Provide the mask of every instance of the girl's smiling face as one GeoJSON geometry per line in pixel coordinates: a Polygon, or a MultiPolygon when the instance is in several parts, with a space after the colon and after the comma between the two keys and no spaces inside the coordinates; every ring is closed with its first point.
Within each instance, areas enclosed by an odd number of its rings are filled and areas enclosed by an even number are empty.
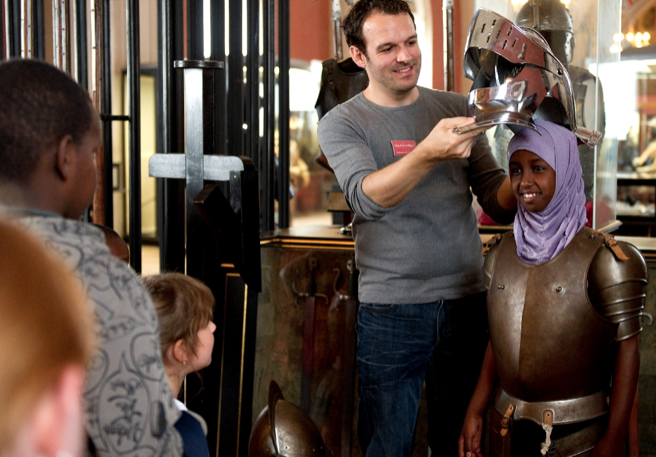
{"type": "Polygon", "coordinates": [[[549,164],[537,155],[527,150],[517,150],[511,157],[509,163],[509,172],[511,181],[511,185],[514,196],[517,200],[527,211],[537,213],[543,211],[548,205],[554,196],[556,184],[556,179],[555,172],[549,164]]]}

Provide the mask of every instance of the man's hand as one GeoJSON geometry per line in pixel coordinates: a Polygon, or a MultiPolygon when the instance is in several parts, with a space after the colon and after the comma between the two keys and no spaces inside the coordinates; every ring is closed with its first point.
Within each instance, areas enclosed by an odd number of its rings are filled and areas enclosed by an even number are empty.
{"type": "Polygon", "coordinates": [[[456,133],[454,129],[475,123],[474,118],[460,117],[443,119],[436,125],[428,136],[416,147],[434,163],[445,160],[462,159],[468,158],[471,152],[471,148],[477,135],[482,131],[479,129],[475,129],[461,133],[456,133]]]}
{"type": "Polygon", "coordinates": [[[468,414],[466,415],[458,445],[459,451],[459,457],[482,457],[481,440],[483,424],[482,417],[468,414]]]}
{"type": "Polygon", "coordinates": [[[409,153],[399,160],[365,177],[362,183],[362,190],[370,198],[383,207],[392,207],[403,201],[415,187],[432,168],[437,163],[444,160],[465,159],[469,157],[474,140],[477,133],[471,132],[460,134],[454,132],[454,128],[473,123],[475,119],[464,117],[456,117],[441,120],[433,129],[428,136],[409,153]]]}

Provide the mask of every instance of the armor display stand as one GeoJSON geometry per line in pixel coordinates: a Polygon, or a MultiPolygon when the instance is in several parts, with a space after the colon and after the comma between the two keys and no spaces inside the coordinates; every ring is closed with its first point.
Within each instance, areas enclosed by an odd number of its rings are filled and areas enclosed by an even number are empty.
{"type": "Polygon", "coordinates": [[[184,69],[185,125],[186,153],[156,153],[149,160],[149,175],[159,178],[186,180],[186,274],[202,281],[212,289],[216,300],[214,317],[217,327],[212,364],[203,371],[202,386],[190,389],[190,396],[200,393],[188,400],[188,406],[203,416],[208,426],[208,442],[211,454],[242,455],[247,448],[252,416],[253,370],[257,299],[261,286],[259,239],[259,206],[257,173],[250,158],[216,154],[214,72],[223,68],[223,61],[175,61],[174,68],[184,69]],[[223,193],[221,187],[211,181],[227,183],[228,199],[223,193]]]}

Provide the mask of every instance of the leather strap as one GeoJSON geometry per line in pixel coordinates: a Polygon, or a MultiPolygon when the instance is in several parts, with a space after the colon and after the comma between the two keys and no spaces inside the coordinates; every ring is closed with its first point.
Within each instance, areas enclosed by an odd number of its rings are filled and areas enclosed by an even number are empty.
{"type": "Polygon", "coordinates": [[[622,250],[618,243],[614,238],[614,237],[608,234],[603,232],[596,231],[593,233],[601,235],[604,239],[605,244],[613,253],[618,260],[625,261],[630,259],[622,250]]]}
{"type": "Polygon", "coordinates": [[[510,421],[510,419],[515,410],[515,405],[511,403],[508,407],[501,421],[501,429],[500,433],[502,437],[506,436],[508,432],[510,421]]]}
{"type": "Polygon", "coordinates": [[[491,248],[502,239],[502,234],[498,233],[491,237],[483,247],[481,255],[486,255],[491,248]]]}

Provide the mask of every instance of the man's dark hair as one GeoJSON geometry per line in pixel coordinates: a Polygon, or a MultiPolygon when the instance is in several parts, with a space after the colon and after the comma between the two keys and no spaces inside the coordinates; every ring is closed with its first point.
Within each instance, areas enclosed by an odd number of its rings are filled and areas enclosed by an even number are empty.
{"type": "Polygon", "coordinates": [[[366,46],[362,31],[362,27],[367,18],[374,12],[378,12],[389,15],[408,14],[415,25],[414,17],[406,0],[358,0],[355,4],[349,11],[343,22],[342,28],[349,46],[356,46],[366,57],[366,46]]]}
{"type": "Polygon", "coordinates": [[[78,145],[92,126],[92,117],[95,113],[88,93],[78,84],[66,74],[48,63],[36,60],[18,59],[0,63],[0,180],[4,180],[24,183],[35,169],[41,154],[49,148],[54,148],[65,135],[71,135],[74,142],[78,145]]]}

